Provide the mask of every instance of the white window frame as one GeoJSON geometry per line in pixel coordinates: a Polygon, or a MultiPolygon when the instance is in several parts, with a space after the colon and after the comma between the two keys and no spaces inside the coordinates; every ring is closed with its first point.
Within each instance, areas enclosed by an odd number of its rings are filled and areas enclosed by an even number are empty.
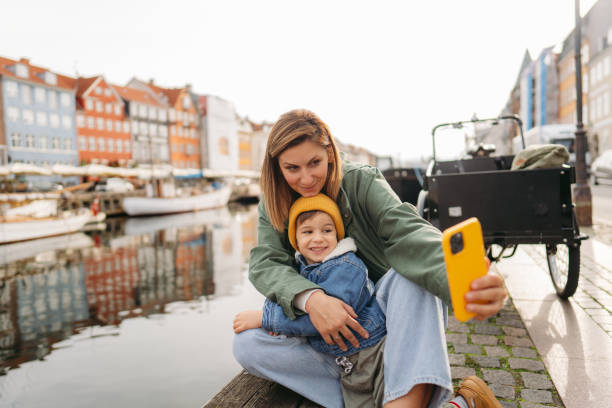
{"type": "Polygon", "coordinates": [[[33,111],[28,109],[24,109],[22,112],[22,117],[23,123],[31,125],[34,124],[34,115],[33,111]]]}
{"type": "Polygon", "coordinates": [[[87,116],[87,127],[90,129],[94,129],[95,127],[95,118],[92,116],[87,116]]]}
{"type": "Polygon", "coordinates": [[[76,117],[77,127],[81,128],[85,127],[85,116],[82,114],[77,114],[76,117]]]}
{"type": "Polygon", "coordinates": [[[30,134],[26,134],[25,137],[25,147],[29,149],[33,149],[35,147],[34,136],[35,135],[30,134]]]}
{"type": "Polygon", "coordinates": [[[57,75],[51,72],[47,71],[44,74],[44,81],[48,84],[53,85],[57,85],[57,75]]]}
{"type": "Polygon", "coordinates": [[[85,136],[79,136],[78,139],[79,150],[84,151],[86,151],[88,147],[87,144],[87,137],[85,136]]]}
{"type": "Polygon", "coordinates": [[[96,142],[96,137],[92,136],[90,136],[89,135],[88,140],[89,151],[91,151],[95,152],[97,147],[96,142]]]}
{"type": "Polygon", "coordinates": [[[7,118],[9,122],[16,122],[20,120],[20,109],[16,107],[12,106],[8,106],[10,107],[7,107],[7,118]]]}
{"type": "Polygon", "coordinates": [[[29,70],[28,66],[24,64],[19,63],[17,64],[16,65],[15,74],[20,77],[24,78],[28,78],[29,76],[29,70]]]}
{"type": "Polygon", "coordinates": [[[62,115],[62,127],[67,130],[73,129],[72,128],[72,117],[68,115],[62,115]]]}
{"type": "Polygon", "coordinates": [[[58,105],[58,99],[57,92],[54,90],[49,90],[48,99],[48,106],[51,108],[56,109],[58,105]]]}
{"type": "Polygon", "coordinates": [[[21,84],[20,89],[21,87],[21,98],[22,102],[24,105],[28,105],[32,104],[32,91],[30,86],[26,84],[21,84]]]}
{"type": "Polygon", "coordinates": [[[45,88],[36,86],[38,87],[34,87],[34,98],[36,103],[39,104],[46,104],[46,92],[45,88]]]}
{"type": "Polygon", "coordinates": [[[85,101],[85,105],[86,109],[87,110],[91,111],[94,110],[94,103],[92,99],[87,98],[85,101]]]}
{"type": "Polygon", "coordinates": [[[97,129],[100,130],[104,130],[104,119],[100,117],[98,117],[97,119],[96,117],[96,121],[97,129]]]}
{"type": "Polygon", "coordinates": [[[19,92],[19,88],[17,82],[11,81],[6,81],[5,84],[6,93],[7,97],[11,97],[14,98],[18,96],[19,92]]]}
{"type": "Polygon", "coordinates": [[[39,142],[39,147],[41,150],[45,150],[48,149],[48,137],[45,135],[41,135],[38,140],[39,142]]]}
{"type": "Polygon", "coordinates": [[[98,137],[97,143],[98,147],[98,151],[103,152],[107,151],[106,150],[106,143],[105,138],[102,137],[98,137]]]}
{"type": "Polygon", "coordinates": [[[67,108],[71,106],[70,101],[70,94],[65,92],[62,92],[60,96],[60,103],[62,107],[67,108]]]}
{"type": "Polygon", "coordinates": [[[53,128],[59,128],[60,124],[60,119],[58,114],[56,113],[51,113],[49,118],[50,126],[53,128]]]}
{"type": "Polygon", "coordinates": [[[39,126],[46,127],[48,124],[48,116],[46,112],[44,112],[38,111],[40,112],[36,112],[36,124],[39,126]]]}
{"type": "Polygon", "coordinates": [[[11,146],[14,147],[21,147],[22,145],[22,140],[21,135],[17,132],[13,132],[11,135],[11,146]]]}

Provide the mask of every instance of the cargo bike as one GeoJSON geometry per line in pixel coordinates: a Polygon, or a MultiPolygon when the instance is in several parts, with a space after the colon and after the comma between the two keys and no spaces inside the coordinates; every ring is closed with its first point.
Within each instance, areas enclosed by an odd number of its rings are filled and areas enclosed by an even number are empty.
{"type": "Polygon", "coordinates": [[[505,121],[513,121],[518,126],[523,148],[525,147],[522,130],[522,121],[516,116],[502,116],[497,118],[473,120],[440,124],[432,129],[433,156],[423,179],[423,187],[416,202],[419,214],[439,229],[443,230],[470,217],[477,217],[482,226],[487,255],[494,262],[514,255],[519,244],[540,244],[544,246],[548,267],[552,282],[559,297],[566,299],[575,294],[579,278],[581,241],[589,237],[580,233],[572,203],[571,184],[575,183],[575,168],[566,165],[556,168],[547,168],[528,170],[510,170],[514,156],[491,156],[493,148],[482,146],[469,158],[454,160],[438,160],[436,156],[436,132],[445,128],[461,129],[465,124],[486,123],[497,125],[505,121]]]}

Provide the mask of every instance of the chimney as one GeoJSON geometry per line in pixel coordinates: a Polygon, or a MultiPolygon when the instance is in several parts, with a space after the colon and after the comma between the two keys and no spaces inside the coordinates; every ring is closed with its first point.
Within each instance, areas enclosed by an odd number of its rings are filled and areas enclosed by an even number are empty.
{"type": "Polygon", "coordinates": [[[149,80],[149,85],[154,85],[154,79],[152,78],[150,79],[149,80]]]}
{"type": "Polygon", "coordinates": [[[19,62],[24,64],[29,66],[30,62],[29,58],[21,57],[19,61],[19,62]]]}
{"type": "Polygon", "coordinates": [[[191,93],[192,89],[192,84],[190,83],[186,83],[185,88],[187,91],[187,92],[191,93]]]}

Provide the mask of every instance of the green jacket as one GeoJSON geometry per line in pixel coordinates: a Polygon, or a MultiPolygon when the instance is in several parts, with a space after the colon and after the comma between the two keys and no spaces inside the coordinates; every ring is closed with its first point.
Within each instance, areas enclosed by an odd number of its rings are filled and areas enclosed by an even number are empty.
{"type": "MultiPolygon", "coordinates": [[[[399,273],[443,300],[449,306],[450,298],[441,243],[441,233],[418,215],[414,206],[401,202],[378,169],[370,166],[344,162],[342,183],[337,201],[344,221],[346,235],[354,239],[358,250],[357,254],[368,267],[369,277],[375,282],[392,267],[399,273]]],[[[258,244],[250,251],[249,268],[249,278],[258,291],[271,300],[281,305],[286,315],[293,319],[302,312],[294,308],[292,303],[295,295],[307,289],[319,287],[299,274],[294,258],[294,251],[287,238],[287,228],[282,234],[275,230],[269,222],[264,205],[261,201],[259,205],[258,244]]]]}

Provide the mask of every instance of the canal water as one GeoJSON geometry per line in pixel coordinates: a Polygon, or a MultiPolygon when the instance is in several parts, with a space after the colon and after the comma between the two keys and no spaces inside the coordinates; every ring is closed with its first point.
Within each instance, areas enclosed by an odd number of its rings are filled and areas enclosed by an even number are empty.
{"type": "Polygon", "coordinates": [[[0,246],[0,407],[201,407],[241,370],[232,355],[232,318],[239,310],[260,308],[264,298],[254,290],[247,277],[247,256],[256,241],[257,206],[251,206],[146,218],[110,218],[105,225],[107,229],[0,246]]]}

